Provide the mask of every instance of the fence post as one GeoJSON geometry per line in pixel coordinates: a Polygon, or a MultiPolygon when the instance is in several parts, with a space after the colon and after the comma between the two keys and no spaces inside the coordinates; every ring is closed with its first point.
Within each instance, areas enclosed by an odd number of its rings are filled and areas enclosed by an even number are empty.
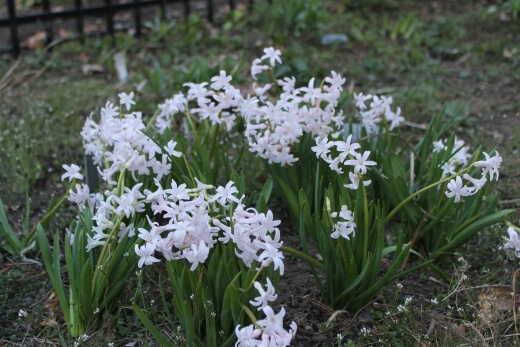
{"type": "Polygon", "coordinates": [[[189,0],[184,0],[185,14],[186,17],[188,17],[191,11],[190,6],[189,0]]]}
{"type": "Polygon", "coordinates": [[[17,27],[17,19],[16,14],[15,1],[13,0],[7,0],[8,11],[10,23],[10,31],[11,37],[12,53],[15,58],[19,55],[20,51],[19,41],[17,27]]]}
{"type": "Polygon", "coordinates": [[[162,21],[166,21],[166,0],[160,0],[160,16],[162,21]]]}
{"type": "Polygon", "coordinates": [[[213,17],[213,0],[207,0],[207,18],[210,23],[213,23],[214,18],[213,17]]]}
{"type": "Polygon", "coordinates": [[[113,38],[114,36],[113,15],[113,11],[112,7],[111,0],[105,0],[105,5],[107,9],[106,24],[106,29],[108,34],[113,38]]]}
{"type": "Polygon", "coordinates": [[[77,12],[76,21],[76,29],[77,33],[80,37],[81,42],[83,43],[84,41],[83,33],[84,33],[83,19],[82,12],[82,4],[81,0],[74,0],[75,4],[75,8],[77,12]]]}
{"type": "Polygon", "coordinates": [[[231,10],[234,10],[235,8],[235,1],[233,0],[229,0],[229,5],[231,10]]]}
{"type": "Polygon", "coordinates": [[[134,11],[134,18],[135,24],[136,36],[139,37],[141,36],[141,19],[139,5],[140,0],[134,0],[134,6],[135,4],[134,11]]]}
{"type": "Polygon", "coordinates": [[[43,14],[42,18],[46,34],[46,44],[49,44],[53,39],[52,21],[51,23],[49,20],[49,15],[51,11],[50,8],[50,1],[48,0],[43,0],[42,3],[43,11],[42,15],[43,14]]]}

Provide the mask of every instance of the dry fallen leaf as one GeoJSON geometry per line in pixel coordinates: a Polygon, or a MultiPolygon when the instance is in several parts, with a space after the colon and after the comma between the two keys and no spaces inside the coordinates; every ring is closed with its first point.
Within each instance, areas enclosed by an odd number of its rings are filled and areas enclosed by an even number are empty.
{"type": "Polygon", "coordinates": [[[506,58],[510,58],[516,55],[518,52],[517,47],[510,49],[505,48],[503,51],[503,57],[506,58]]]}
{"type": "Polygon", "coordinates": [[[55,318],[53,317],[49,317],[40,322],[40,324],[42,327],[49,326],[58,325],[58,324],[55,318]]]}
{"type": "Polygon", "coordinates": [[[53,311],[57,310],[59,306],[59,302],[57,297],[54,291],[52,291],[44,306],[44,307],[53,311]]]}
{"type": "Polygon", "coordinates": [[[488,322],[492,322],[496,320],[501,317],[503,313],[513,310],[513,293],[511,287],[505,286],[495,286],[483,291],[478,294],[478,302],[483,319],[488,322]]]}
{"type": "Polygon", "coordinates": [[[82,71],[84,75],[88,75],[94,73],[100,73],[104,72],[104,67],[98,64],[85,64],[83,65],[82,66],[82,71]]]}
{"type": "Polygon", "coordinates": [[[39,31],[22,42],[21,46],[27,48],[31,50],[35,50],[39,48],[43,49],[46,45],[47,36],[45,31],[39,31]]]}

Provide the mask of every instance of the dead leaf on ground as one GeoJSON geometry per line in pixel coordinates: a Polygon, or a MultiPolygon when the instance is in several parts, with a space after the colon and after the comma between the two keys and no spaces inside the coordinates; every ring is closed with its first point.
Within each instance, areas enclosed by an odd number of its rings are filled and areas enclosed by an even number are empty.
{"type": "Polygon", "coordinates": [[[513,292],[510,286],[495,286],[483,291],[478,294],[478,302],[482,318],[487,322],[492,322],[497,320],[505,313],[513,310],[513,292]]]}
{"type": "Polygon", "coordinates": [[[39,48],[43,49],[46,45],[47,35],[45,31],[39,31],[22,42],[21,46],[27,48],[31,50],[35,50],[39,48]]]}
{"type": "Polygon", "coordinates": [[[517,48],[515,47],[511,49],[509,49],[505,48],[503,51],[503,57],[506,58],[511,58],[517,54],[518,52],[517,48]]]}
{"type": "Polygon", "coordinates": [[[52,291],[44,306],[44,307],[53,311],[57,310],[59,306],[59,302],[57,297],[54,291],[52,291]]]}
{"type": "Polygon", "coordinates": [[[47,318],[40,322],[40,326],[44,327],[47,326],[53,326],[58,325],[58,324],[55,318],[51,316],[52,317],[47,318]]]}
{"type": "Polygon", "coordinates": [[[73,35],[71,31],[64,28],[59,28],[58,33],[58,37],[64,39],[71,37],[73,35]]]}
{"type": "Polygon", "coordinates": [[[83,65],[82,66],[82,71],[84,75],[87,75],[95,73],[103,73],[104,71],[104,67],[98,64],[85,64],[83,65]]]}

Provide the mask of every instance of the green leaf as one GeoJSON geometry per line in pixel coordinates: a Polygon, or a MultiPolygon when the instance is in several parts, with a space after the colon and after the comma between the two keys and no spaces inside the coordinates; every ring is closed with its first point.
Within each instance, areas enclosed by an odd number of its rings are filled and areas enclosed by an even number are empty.
{"type": "Polygon", "coordinates": [[[364,279],[371,264],[370,260],[368,260],[360,274],[356,277],[354,281],[350,282],[350,284],[348,284],[347,288],[336,297],[334,301],[336,303],[341,302],[352,290],[356,289],[356,288],[360,282],[364,279]]]}
{"type": "Polygon", "coordinates": [[[11,228],[7,218],[2,200],[0,198],[0,219],[1,225],[0,232],[6,235],[8,244],[3,246],[5,250],[11,254],[17,257],[22,249],[22,245],[21,241],[14,232],[11,228]]]}
{"type": "Polygon", "coordinates": [[[457,234],[449,243],[442,247],[431,253],[431,258],[434,259],[438,257],[442,254],[449,251],[454,249],[461,245],[471,238],[476,233],[481,230],[505,219],[509,215],[515,212],[515,210],[507,209],[494,213],[483,218],[473,223],[457,234]]]}
{"type": "Polygon", "coordinates": [[[48,274],[59,301],[69,332],[71,328],[71,319],[69,311],[69,302],[68,297],[65,293],[65,287],[61,278],[61,275],[59,263],[59,232],[56,232],[54,246],[55,244],[54,259],[53,258],[48,241],[42,226],[38,223],[37,228],[37,239],[40,251],[48,274]]]}
{"type": "Polygon", "coordinates": [[[161,346],[172,347],[176,346],[171,342],[169,340],[166,336],[161,333],[146,315],[137,305],[136,303],[133,303],[132,306],[137,316],[145,326],[150,333],[155,337],[161,346]]]}

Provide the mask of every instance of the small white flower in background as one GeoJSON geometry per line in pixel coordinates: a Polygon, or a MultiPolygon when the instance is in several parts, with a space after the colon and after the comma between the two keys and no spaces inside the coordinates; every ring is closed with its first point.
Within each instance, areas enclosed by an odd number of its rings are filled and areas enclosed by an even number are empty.
{"type": "Polygon", "coordinates": [[[263,332],[259,329],[255,328],[253,324],[240,329],[240,325],[235,328],[235,333],[238,339],[235,345],[236,346],[251,347],[260,345],[261,341],[256,340],[263,332]]]}
{"type": "Polygon", "coordinates": [[[70,182],[74,179],[83,180],[84,176],[80,173],[81,168],[77,165],[75,164],[71,164],[70,166],[66,164],[61,165],[66,172],[61,176],[61,180],[63,181],[68,178],[69,182],[70,182]]]}
{"type": "Polygon", "coordinates": [[[69,191],[69,195],[67,198],[68,200],[77,204],[80,210],[84,210],[85,204],[90,196],[90,190],[87,184],[76,184],[75,187],[76,190],[70,189],[69,191]]]}
{"type": "Polygon", "coordinates": [[[326,138],[321,139],[317,137],[316,139],[315,137],[316,146],[314,146],[310,149],[316,154],[317,157],[321,157],[322,159],[326,161],[331,160],[330,155],[329,157],[330,149],[330,148],[334,147],[335,143],[336,142],[330,141],[326,138]]]}
{"type": "Polygon", "coordinates": [[[396,285],[398,290],[402,290],[403,289],[403,285],[401,283],[397,283],[397,285],[396,285]]]}
{"type": "Polygon", "coordinates": [[[460,176],[458,176],[454,179],[450,180],[447,186],[447,190],[444,194],[449,198],[455,197],[454,198],[454,202],[456,203],[460,201],[461,197],[470,196],[472,192],[470,188],[464,185],[460,176]]]}
{"type": "Polygon", "coordinates": [[[204,242],[205,241],[200,241],[198,245],[193,244],[191,245],[191,249],[187,251],[184,251],[184,255],[187,260],[192,264],[190,271],[194,271],[200,263],[204,263],[206,260],[209,254],[209,249],[204,242]]]}
{"type": "Polygon", "coordinates": [[[279,270],[280,275],[284,275],[284,265],[283,261],[284,257],[283,253],[279,251],[279,249],[269,243],[265,243],[262,247],[266,248],[258,257],[258,261],[260,262],[262,267],[266,267],[273,263],[274,270],[279,270]]]}
{"type": "Polygon", "coordinates": [[[133,101],[134,96],[134,92],[129,93],[129,94],[122,92],[123,93],[119,93],[118,95],[120,99],[120,103],[121,105],[125,105],[127,111],[129,111],[131,107],[131,105],[135,105],[136,104],[134,100],[133,101]]]}
{"type": "Polygon", "coordinates": [[[364,326],[360,329],[360,334],[366,337],[367,336],[368,336],[371,331],[372,330],[364,326]]]}
{"type": "Polygon", "coordinates": [[[495,155],[496,156],[490,157],[487,153],[483,152],[483,153],[487,160],[483,161],[478,161],[474,163],[475,167],[481,167],[483,170],[483,176],[486,176],[486,174],[489,174],[489,180],[493,180],[496,175],[496,179],[497,181],[499,177],[499,173],[498,169],[500,168],[502,161],[502,157],[498,155],[500,154],[496,150],[495,155]]]}
{"type": "Polygon", "coordinates": [[[276,63],[282,64],[281,55],[281,51],[277,49],[276,50],[272,47],[267,47],[269,48],[264,48],[263,53],[264,51],[264,55],[260,58],[261,60],[268,59],[271,66],[274,67],[276,63]]]}
{"type": "Polygon", "coordinates": [[[156,246],[152,243],[148,243],[140,247],[136,243],[135,248],[135,252],[140,258],[138,262],[138,268],[142,268],[143,264],[146,265],[150,265],[154,263],[154,262],[158,262],[161,261],[153,256],[156,246]]]}
{"type": "Polygon", "coordinates": [[[411,302],[413,299],[412,297],[406,297],[405,300],[404,304],[406,305],[404,306],[408,306],[411,302]]]}
{"type": "Polygon", "coordinates": [[[365,101],[372,99],[372,95],[368,94],[369,95],[365,95],[361,93],[358,94],[354,93],[354,98],[356,105],[356,107],[362,111],[366,109],[365,101]]]}
{"type": "Polygon", "coordinates": [[[367,160],[369,155],[370,155],[370,151],[365,151],[362,155],[358,153],[354,154],[355,159],[347,160],[343,163],[346,165],[350,165],[354,166],[354,173],[357,173],[366,174],[367,170],[366,166],[378,165],[377,164],[377,163],[373,161],[367,160]]]}
{"type": "Polygon", "coordinates": [[[216,193],[215,195],[211,197],[211,201],[218,201],[220,205],[224,206],[231,202],[239,203],[240,201],[237,197],[232,194],[234,194],[238,193],[238,189],[234,186],[234,183],[235,182],[231,181],[227,183],[225,187],[220,186],[216,188],[216,193]]]}
{"type": "Polygon", "coordinates": [[[508,235],[509,233],[509,238],[508,242],[504,245],[504,247],[509,248],[514,248],[516,257],[520,258],[520,239],[518,234],[514,227],[510,226],[507,229],[508,235]]]}
{"type": "Polygon", "coordinates": [[[275,301],[277,298],[277,294],[275,293],[275,289],[271,282],[269,278],[267,278],[267,287],[265,291],[260,282],[255,281],[254,286],[258,291],[260,295],[253,300],[250,301],[250,304],[254,306],[258,306],[258,310],[260,310],[268,305],[269,301],[275,301]]]}
{"type": "Polygon", "coordinates": [[[261,59],[257,59],[253,60],[251,68],[251,75],[254,80],[257,80],[257,75],[261,73],[266,70],[269,70],[269,66],[265,65],[259,65],[263,62],[262,61],[261,59]]]}
{"type": "Polygon", "coordinates": [[[18,316],[21,317],[27,317],[28,313],[28,312],[22,309],[21,308],[18,312],[18,316]]]}
{"type": "Polygon", "coordinates": [[[433,305],[437,305],[438,303],[438,299],[436,298],[431,299],[430,301],[433,305]]]}
{"type": "Polygon", "coordinates": [[[178,158],[182,156],[182,153],[178,151],[175,150],[177,143],[172,140],[170,140],[167,144],[165,148],[165,149],[169,155],[173,156],[178,158]]]}
{"type": "Polygon", "coordinates": [[[227,76],[225,71],[221,70],[218,76],[215,76],[211,78],[211,82],[213,82],[210,87],[215,90],[219,90],[227,87],[232,79],[232,76],[227,76]]]}
{"type": "Polygon", "coordinates": [[[339,216],[344,221],[339,221],[334,224],[333,228],[334,232],[331,235],[332,238],[336,239],[340,237],[340,236],[348,240],[350,239],[350,235],[355,233],[356,224],[354,221],[354,217],[352,211],[350,211],[346,205],[343,205],[339,213],[335,212],[331,213],[331,218],[336,218],[339,216]]]}
{"type": "Polygon", "coordinates": [[[474,187],[471,187],[473,194],[475,194],[484,186],[487,181],[487,178],[483,175],[480,179],[476,179],[471,176],[468,174],[463,174],[463,178],[465,179],[474,185],[474,187]]]}
{"type": "MultiPolygon", "coordinates": [[[[344,187],[349,189],[356,190],[358,189],[360,181],[359,177],[361,177],[357,174],[352,172],[349,172],[349,178],[351,181],[351,183],[349,184],[345,184],[344,187]]],[[[362,181],[364,186],[367,186],[371,184],[371,180],[366,180],[368,181],[362,181]]]]}
{"type": "Polygon", "coordinates": [[[402,313],[403,312],[408,312],[408,308],[407,310],[406,306],[400,304],[400,305],[397,306],[397,308],[398,312],[402,313]]]}

